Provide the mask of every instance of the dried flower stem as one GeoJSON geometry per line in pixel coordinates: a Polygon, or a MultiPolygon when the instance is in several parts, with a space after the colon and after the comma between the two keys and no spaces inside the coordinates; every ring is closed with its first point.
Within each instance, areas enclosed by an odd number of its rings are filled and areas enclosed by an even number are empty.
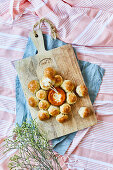
{"type": "Polygon", "coordinates": [[[14,156],[10,158],[9,168],[12,169],[21,169],[40,170],[61,170],[61,167],[56,156],[53,152],[51,146],[50,146],[45,134],[44,133],[42,134],[39,130],[36,121],[32,120],[31,123],[24,122],[21,127],[18,124],[14,130],[14,134],[16,134],[16,138],[14,141],[13,136],[10,136],[7,140],[6,138],[6,142],[5,147],[8,149],[4,152],[7,152],[14,149],[18,149],[18,153],[14,155],[14,156]]]}

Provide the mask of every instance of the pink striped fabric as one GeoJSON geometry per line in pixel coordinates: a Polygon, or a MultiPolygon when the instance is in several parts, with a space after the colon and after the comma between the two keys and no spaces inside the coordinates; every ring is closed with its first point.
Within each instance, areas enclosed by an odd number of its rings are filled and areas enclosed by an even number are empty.
{"type": "MultiPolygon", "coordinates": [[[[94,169],[99,170],[112,170],[113,168],[113,95],[113,33],[112,29],[113,25],[113,0],[103,0],[97,1],[85,0],[74,0],[76,1],[68,0],[20,0],[1,0],[0,3],[0,69],[0,170],[8,170],[7,166],[9,158],[15,151],[2,155],[3,150],[6,149],[3,146],[5,138],[10,135],[14,127],[16,113],[15,112],[15,81],[16,73],[11,63],[13,60],[22,58],[27,41],[28,35],[36,21],[44,17],[50,19],[55,25],[59,34],[59,38],[67,43],[71,43],[76,48],[77,54],[79,59],[91,62],[99,65],[105,69],[105,73],[99,93],[94,104],[98,120],[98,124],[90,128],[78,132],[65,155],[59,157],[63,169],[76,170],[90,170],[94,169]]],[[[49,34],[50,32],[48,24],[42,24],[43,33],[49,34]]]]}

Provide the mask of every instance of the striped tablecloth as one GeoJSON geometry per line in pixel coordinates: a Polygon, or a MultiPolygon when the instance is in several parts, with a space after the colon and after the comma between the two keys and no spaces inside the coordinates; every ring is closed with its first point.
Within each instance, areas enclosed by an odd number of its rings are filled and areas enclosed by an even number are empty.
{"type": "MultiPolygon", "coordinates": [[[[91,62],[99,65],[105,69],[105,73],[102,84],[94,105],[98,119],[98,124],[90,128],[79,131],[73,141],[65,155],[61,159],[63,169],[76,170],[112,170],[113,168],[113,0],[72,0],[4,0],[0,0],[0,148],[0,170],[8,170],[7,165],[9,157],[14,153],[12,152],[2,155],[4,148],[2,147],[4,143],[3,141],[12,131],[14,127],[16,114],[15,111],[15,82],[16,72],[11,63],[11,61],[22,58],[27,41],[28,35],[36,21],[44,17],[52,21],[56,27],[59,35],[59,38],[67,43],[71,43],[76,48],[77,54],[79,59],[91,62]]],[[[51,33],[47,24],[42,24],[43,33],[51,33]]]]}

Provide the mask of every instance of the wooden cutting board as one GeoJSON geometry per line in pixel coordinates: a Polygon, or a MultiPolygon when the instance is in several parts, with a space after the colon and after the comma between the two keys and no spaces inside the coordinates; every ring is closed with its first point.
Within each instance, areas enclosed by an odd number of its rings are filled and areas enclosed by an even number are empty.
{"type": "MultiPolygon", "coordinates": [[[[15,62],[15,66],[23,89],[26,100],[32,95],[29,91],[27,87],[28,83],[32,80],[37,79],[35,80],[39,80],[42,78],[44,69],[49,66],[54,67],[58,73],[59,74],[65,79],[68,79],[72,81],[76,86],[81,84],[85,84],[78,64],[74,51],[71,45],[65,45],[61,47],[46,51],[44,47],[44,42],[42,33],[40,29],[36,32],[38,33],[38,37],[36,38],[33,33],[30,33],[30,37],[31,37],[33,42],[38,50],[38,54],[15,62]]],[[[38,123],[40,128],[46,132],[49,140],[52,139],[57,138],[64,135],[83,129],[94,125],[98,122],[97,121],[93,107],[90,100],[89,95],[86,95],[88,96],[82,98],[78,97],[78,100],[76,104],[72,105],[72,115],[68,121],[62,124],[58,123],[55,118],[56,117],[53,117],[46,121],[40,121],[37,116],[38,108],[33,108],[29,106],[30,111],[33,119],[35,119],[38,123]],[[83,106],[87,106],[91,108],[92,112],[92,114],[88,117],[84,119],[79,116],[78,113],[79,108],[83,106]]]]}

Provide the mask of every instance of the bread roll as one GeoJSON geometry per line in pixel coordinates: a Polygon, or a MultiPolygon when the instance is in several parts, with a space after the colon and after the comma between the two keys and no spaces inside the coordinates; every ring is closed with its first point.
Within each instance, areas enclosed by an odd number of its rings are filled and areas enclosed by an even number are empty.
{"type": "Polygon", "coordinates": [[[65,114],[69,114],[67,113],[71,112],[71,107],[68,103],[64,103],[64,104],[60,106],[60,112],[65,114]]]}
{"type": "Polygon", "coordinates": [[[52,84],[53,86],[55,82],[55,79],[52,79],[51,81],[51,79],[47,77],[43,77],[40,81],[40,85],[42,89],[47,90],[49,90],[52,84]]]}
{"type": "Polygon", "coordinates": [[[37,107],[38,106],[38,102],[39,102],[37,98],[33,96],[31,96],[28,100],[28,104],[32,107],[37,107]]]}
{"type": "Polygon", "coordinates": [[[40,88],[40,85],[38,81],[37,80],[33,80],[29,82],[28,85],[28,89],[31,91],[29,92],[36,93],[36,90],[37,92],[40,88]]]}
{"type": "Polygon", "coordinates": [[[67,119],[68,121],[68,115],[60,113],[60,114],[56,116],[56,120],[60,123],[62,123],[66,121],[67,119]]]}
{"type": "Polygon", "coordinates": [[[48,110],[49,114],[52,116],[57,116],[60,112],[60,111],[59,107],[51,105],[50,106],[48,110]]]}
{"type": "Polygon", "coordinates": [[[49,111],[43,110],[39,110],[38,112],[38,116],[41,121],[48,120],[50,117],[49,113],[47,112],[49,111]]]}
{"type": "Polygon", "coordinates": [[[71,92],[74,88],[74,84],[69,80],[64,80],[63,84],[61,86],[65,91],[66,92],[71,92]]]}
{"type": "Polygon", "coordinates": [[[61,86],[63,82],[63,78],[59,75],[55,75],[55,85],[54,86],[56,87],[61,86]]]}
{"type": "Polygon", "coordinates": [[[45,69],[44,72],[44,76],[47,77],[51,79],[53,79],[56,73],[55,69],[51,68],[53,67],[49,67],[45,69]]]}
{"type": "Polygon", "coordinates": [[[47,91],[41,89],[41,91],[40,89],[37,93],[36,91],[36,96],[39,100],[46,99],[47,99],[47,91]]]}
{"type": "Polygon", "coordinates": [[[80,116],[80,117],[84,118],[90,115],[91,111],[90,108],[86,107],[81,107],[78,112],[80,116]]]}
{"type": "Polygon", "coordinates": [[[67,102],[68,104],[72,104],[76,103],[77,99],[77,97],[74,92],[68,92],[67,95],[67,102]]]}
{"type": "Polygon", "coordinates": [[[39,109],[46,110],[48,109],[50,105],[48,101],[46,100],[41,100],[39,103],[39,109]]]}
{"type": "Polygon", "coordinates": [[[76,92],[80,97],[85,96],[88,94],[88,90],[86,86],[84,85],[80,85],[76,87],[76,92]]]}

